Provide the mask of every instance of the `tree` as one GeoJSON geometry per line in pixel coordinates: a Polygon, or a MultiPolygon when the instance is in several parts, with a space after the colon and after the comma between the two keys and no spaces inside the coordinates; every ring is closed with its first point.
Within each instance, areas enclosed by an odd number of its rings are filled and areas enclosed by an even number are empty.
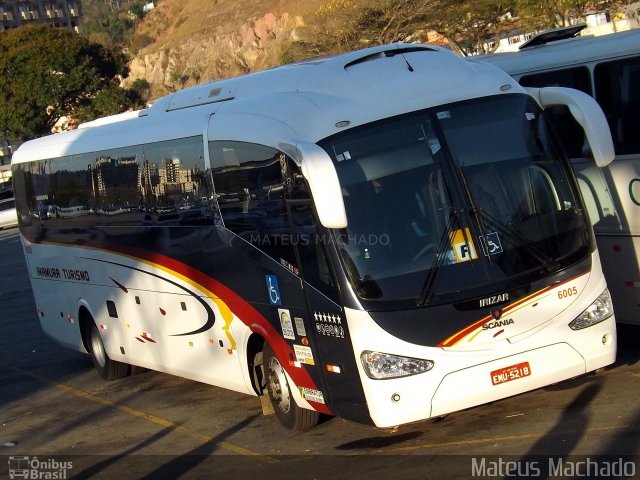
{"type": "Polygon", "coordinates": [[[148,99],[150,95],[151,91],[151,85],[146,79],[140,78],[136,78],[131,84],[131,90],[137,92],[140,97],[144,99],[148,99]]]}
{"type": "Polygon", "coordinates": [[[95,42],[111,47],[131,47],[136,25],[145,15],[144,8],[147,0],[83,0],[83,17],[82,34],[95,42]]]}
{"type": "Polygon", "coordinates": [[[514,27],[513,22],[509,20],[508,14],[512,12],[515,5],[515,0],[467,0],[462,2],[447,0],[435,0],[431,2],[433,15],[428,19],[427,23],[431,28],[447,38],[452,45],[463,55],[468,55],[474,53],[491,53],[484,47],[488,40],[495,38],[514,27]]]}
{"type": "MultiPolygon", "coordinates": [[[[337,53],[369,46],[408,40],[414,33],[422,28],[432,9],[428,0],[329,0],[318,8],[315,14],[316,20],[312,23],[317,26],[310,31],[310,42],[318,53],[337,53]]],[[[310,49],[300,48],[302,52],[310,49]]]]}
{"type": "Polygon", "coordinates": [[[513,27],[512,23],[507,20],[507,14],[513,9],[516,0],[329,0],[318,8],[315,15],[316,19],[312,24],[317,26],[309,31],[308,42],[298,42],[287,47],[281,56],[288,61],[295,61],[299,55],[336,53],[368,46],[403,41],[423,40],[428,31],[435,31],[448,39],[460,53],[466,54],[480,50],[486,41],[513,27]]]}
{"type": "Polygon", "coordinates": [[[122,90],[119,86],[120,79],[129,75],[125,56],[63,29],[54,29],[46,25],[30,25],[9,31],[0,36],[0,132],[6,132],[10,138],[22,140],[50,133],[52,127],[60,117],[65,115],[81,121],[143,106],[139,95],[122,90]],[[104,97],[119,98],[119,101],[106,101],[104,97]]]}
{"type": "Polygon", "coordinates": [[[131,0],[104,0],[104,3],[109,7],[111,11],[118,11],[122,9],[124,5],[128,4],[131,0]]]}
{"type": "Polygon", "coordinates": [[[599,3],[588,0],[517,0],[517,13],[526,25],[532,28],[540,29],[556,27],[569,26],[572,18],[583,18],[587,7],[599,3]]]}
{"type": "Polygon", "coordinates": [[[121,47],[129,43],[135,23],[127,14],[117,13],[112,13],[103,17],[87,20],[83,26],[83,35],[88,37],[91,40],[113,48],[121,47]]]}
{"type": "Polygon", "coordinates": [[[124,89],[114,85],[108,85],[96,93],[91,102],[81,106],[77,109],[74,116],[80,121],[88,121],[102,116],[124,112],[132,108],[142,108],[144,105],[144,100],[138,91],[131,89],[124,89]]]}
{"type": "Polygon", "coordinates": [[[137,20],[141,20],[144,16],[145,15],[144,8],[146,2],[138,0],[138,1],[133,2],[129,5],[128,10],[129,13],[134,16],[137,20]]]}
{"type": "Polygon", "coordinates": [[[312,20],[304,35],[304,39],[295,41],[283,47],[280,58],[284,64],[315,56],[335,54],[381,44],[408,40],[419,29],[429,8],[427,0],[327,0],[314,12],[312,20]]]}

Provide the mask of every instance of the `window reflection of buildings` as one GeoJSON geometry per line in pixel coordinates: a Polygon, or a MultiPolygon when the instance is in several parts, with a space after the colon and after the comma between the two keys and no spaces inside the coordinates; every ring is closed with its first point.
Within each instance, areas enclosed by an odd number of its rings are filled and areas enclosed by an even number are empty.
{"type": "Polygon", "coordinates": [[[160,169],[154,164],[158,178],[158,183],[153,190],[157,198],[164,196],[170,196],[178,194],[193,194],[197,193],[198,165],[192,170],[183,167],[180,158],[163,159],[160,169]]]}
{"type": "Polygon", "coordinates": [[[158,168],[157,164],[153,163],[149,163],[148,159],[145,159],[142,171],[142,186],[143,184],[142,192],[146,203],[153,203],[154,192],[157,187],[159,183],[159,177],[158,168]]]}
{"type": "Polygon", "coordinates": [[[192,169],[185,168],[179,158],[163,159],[160,166],[145,159],[141,167],[135,156],[116,158],[101,156],[95,160],[92,170],[92,183],[94,197],[100,204],[152,204],[162,200],[167,201],[176,196],[189,195],[197,195],[200,173],[197,165],[192,169]]]}
{"type": "MultiPolygon", "coordinates": [[[[176,157],[164,159],[157,163],[153,163],[147,160],[140,161],[141,154],[131,153],[120,156],[105,154],[98,156],[78,158],[75,168],[65,163],[59,164],[51,159],[35,162],[29,165],[24,174],[30,195],[29,208],[35,212],[39,204],[49,204],[62,208],[82,206],[89,212],[93,209],[106,210],[125,208],[151,207],[158,205],[184,206],[199,200],[202,193],[206,195],[205,172],[199,164],[187,169],[182,160],[176,157]]],[[[201,155],[198,162],[202,163],[201,155]]]]}
{"type": "Polygon", "coordinates": [[[90,194],[86,187],[89,183],[90,179],[88,172],[81,170],[80,171],[63,169],[55,172],[51,175],[50,182],[50,195],[47,196],[51,203],[61,208],[83,206],[88,204],[90,194]]]}
{"type": "Polygon", "coordinates": [[[141,193],[140,184],[140,174],[138,162],[135,156],[116,158],[112,158],[108,156],[101,156],[96,159],[92,168],[92,188],[94,197],[99,205],[114,205],[137,204],[141,193]]]}

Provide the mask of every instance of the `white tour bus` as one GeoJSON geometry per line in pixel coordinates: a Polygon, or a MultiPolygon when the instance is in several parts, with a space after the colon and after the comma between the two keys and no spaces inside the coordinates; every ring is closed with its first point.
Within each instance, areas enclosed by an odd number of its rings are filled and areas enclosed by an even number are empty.
{"type": "Polygon", "coordinates": [[[557,86],[578,89],[594,97],[606,115],[614,142],[616,157],[612,165],[599,169],[585,154],[586,143],[583,131],[566,108],[556,107],[550,111],[550,117],[572,162],[589,216],[593,224],[605,275],[616,311],[616,320],[621,323],[640,324],[640,29],[597,37],[570,37],[579,31],[581,26],[544,33],[533,39],[520,52],[479,57],[478,59],[495,64],[510,74],[526,87],[542,87],[557,86]]]}
{"type": "Polygon", "coordinates": [[[439,47],[396,43],[184,89],[161,99],[148,109],[90,123],[77,130],[26,142],[13,156],[13,177],[23,245],[43,331],[65,346],[89,353],[100,375],[111,380],[127,375],[134,364],[253,395],[268,395],[283,425],[305,431],[324,413],[384,427],[426,419],[538,388],[609,365],[616,357],[615,320],[595,242],[574,175],[555,137],[548,130],[544,108],[568,104],[586,130],[596,163],[605,166],[615,155],[605,117],[593,98],[573,89],[553,88],[527,91],[497,67],[468,62],[439,47]],[[37,209],[45,203],[61,209],[80,207],[84,215],[40,218],[37,209]]]}

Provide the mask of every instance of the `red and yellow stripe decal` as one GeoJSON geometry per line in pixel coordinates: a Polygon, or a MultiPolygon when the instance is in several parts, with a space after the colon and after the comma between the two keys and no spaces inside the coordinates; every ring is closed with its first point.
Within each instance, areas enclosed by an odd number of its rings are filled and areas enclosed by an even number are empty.
{"type": "MultiPolygon", "coordinates": [[[[117,254],[137,262],[143,263],[161,270],[171,276],[176,277],[200,291],[214,302],[220,310],[224,324],[222,328],[228,338],[232,338],[229,328],[235,314],[252,332],[260,334],[271,346],[279,359],[281,364],[297,386],[318,390],[317,386],[305,368],[294,368],[290,366],[289,358],[295,358],[295,353],[291,347],[269,321],[265,318],[248,302],[230,288],[202,272],[186,264],[167,256],[157,253],[126,246],[102,244],[95,246],[50,242],[31,242],[41,244],[80,248],[113,254],[117,254]]],[[[307,400],[315,410],[327,414],[333,414],[325,404],[307,400]]],[[[235,340],[231,343],[235,346],[235,340]]]]}
{"type": "MultiPolygon", "coordinates": [[[[546,297],[546,293],[565,284],[590,273],[588,272],[571,278],[563,282],[550,285],[502,308],[503,315],[509,313],[513,313],[534,303],[546,297]]],[[[493,316],[489,314],[454,334],[436,345],[438,347],[449,347],[461,344],[467,337],[474,338],[479,332],[472,335],[476,330],[480,328],[485,324],[493,320],[493,316]]]]}

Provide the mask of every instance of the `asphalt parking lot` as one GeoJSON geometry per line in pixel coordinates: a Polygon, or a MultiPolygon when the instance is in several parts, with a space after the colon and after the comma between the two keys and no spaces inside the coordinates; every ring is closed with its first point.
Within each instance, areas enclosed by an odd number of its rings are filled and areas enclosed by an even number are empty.
{"type": "Polygon", "coordinates": [[[536,391],[432,420],[391,429],[379,429],[330,417],[308,433],[296,434],[283,429],[272,416],[263,416],[259,399],[156,372],[143,372],[116,382],[104,382],[93,370],[89,357],[60,347],[43,334],[38,323],[19,237],[15,229],[0,231],[0,479],[15,475],[28,462],[43,474],[64,473],[65,477],[40,476],[46,478],[245,478],[256,475],[262,478],[419,478],[545,478],[580,478],[580,465],[588,469],[587,461],[598,462],[597,468],[621,466],[621,476],[612,471],[609,478],[640,477],[640,327],[621,326],[617,363],[605,370],[536,391]],[[561,469],[547,473],[548,456],[562,464],[561,469]],[[509,461],[520,470],[509,470],[509,461]]]}

